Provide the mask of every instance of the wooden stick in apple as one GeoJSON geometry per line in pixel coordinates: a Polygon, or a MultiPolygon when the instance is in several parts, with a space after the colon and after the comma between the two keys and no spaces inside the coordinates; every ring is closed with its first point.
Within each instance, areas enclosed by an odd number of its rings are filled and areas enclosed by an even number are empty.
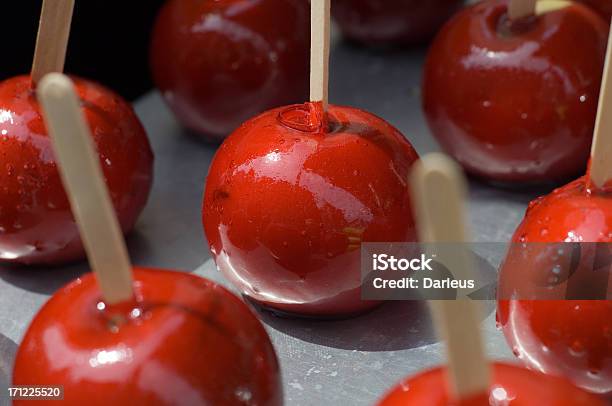
{"type": "Polygon", "coordinates": [[[98,155],[95,151],[91,134],[79,105],[73,84],[69,78],[60,73],[51,73],[43,77],[38,87],[38,94],[42,105],[44,118],[51,137],[58,163],[59,170],[91,265],[96,275],[104,299],[107,304],[116,304],[133,298],[132,275],[130,262],[125,244],[104,179],[98,155]]]}
{"type": "Polygon", "coordinates": [[[514,20],[529,16],[534,15],[536,11],[536,0],[511,0],[508,4],[508,16],[510,20],[514,20]]]}
{"type": "Polygon", "coordinates": [[[36,45],[31,73],[32,82],[34,86],[48,73],[55,72],[63,72],[75,0],[43,0],[42,8],[36,45]]]}
{"type": "Polygon", "coordinates": [[[330,40],[330,0],[311,0],[311,66],[310,89],[310,102],[321,102],[325,112],[327,110],[328,102],[329,70],[330,40]]]}
{"type": "MultiPolygon", "coordinates": [[[[472,259],[462,247],[445,246],[445,243],[461,244],[468,241],[464,202],[466,193],[465,181],[456,164],[443,154],[429,154],[415,164],[411,178],[412,192],[420,240],[426,243],[439,243],[436,260],[446,266],[455,276],[468,277],[474,274],[474,264],[472,259]]],[[[491,378],[490,368],[485,353],[479,328],[479,307],[477,303],[466,298],[455,300],[434,301],[430,303],[438,331],[446,341],[450,387],[449,392],[458,400],[485,393],[489,390],[491,378]]]]}
{"type": "Polygon", "coordinates": [[[571,0],[538,0],[536,5],[535,14],[538,15],[542,15],[551,12],[559,10],[569,6],[573,3],[571,0]]]}
{"type": "Polygon", "coordinates": [[[590,172],[590,181],[591,185],[598,189],[612,188],[612,65],[612,31],[611,29],[608,44],[600,93],[591,157],[590,172]]]}

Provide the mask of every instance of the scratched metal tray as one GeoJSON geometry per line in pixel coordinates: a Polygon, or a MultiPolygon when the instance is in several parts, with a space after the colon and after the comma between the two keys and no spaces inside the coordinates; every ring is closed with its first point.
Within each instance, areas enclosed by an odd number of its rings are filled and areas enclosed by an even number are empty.
{"type": "MultiPolygon", "coordinates": [[[[360,317],[342,321],[312,321],[283,319],[264,313],[260,314],[276,348],[282,365],[286,405],[371,405],[402,377],[443,362],[443,347],[435,338],[425,303],[392,302],[360,317]]],[[[135,102],[135,107],[148,131],[156,155],[154,188],[147,207],[127,242],[135,264],[190,271],[228,285],[210,259],[200,223],[200,205],[205,177],[216,147],[202,142],[184,132],[163,104],[158,94],[153,92],[135,102]]],[[[331,99],[333,103],[360,107],[381,116],[401,130],[421,154],[438,149],[424,122],[420,106],[419,86],[425,50],[373,51],[333,40],[331,99]]],[[[32,317],[55,290],[88,269],[82,264],[60,269],[13,270],[0,268],[0,388],[8,383],[14,353],[32,317]]],[[[523,215],[526,205],[535,194],[501,190],[472,181],[470,195],[473,236],[478,241],[507,241],[523,215]]],[[[494,303],[487,303],[487,316],[482,325],[489,355],[493,358],[512,359],[512,355],[501,334],[495,329],[494,303]]]]}

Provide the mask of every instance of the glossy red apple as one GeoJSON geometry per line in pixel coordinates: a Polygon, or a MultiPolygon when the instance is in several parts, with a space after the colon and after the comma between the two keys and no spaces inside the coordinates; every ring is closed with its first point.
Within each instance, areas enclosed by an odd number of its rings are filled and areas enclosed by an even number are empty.
{"type": "Polygon", "coordinates": [[[352,40],[373,45],[395,45],[418,44],[429,40],[452,14],[459,9],[464,2],[463,0],[430,0],[426,1],[412,0],[332,0],[332,15],[346,37],[352,40]]]}
{"type": "MultiPolygon", "coordinates": [[[[500,300],[498,304],[498,320],[510,345],[517,356],[530,367],[546,373],[566,376],[579,386],[597,393],[612,393],[612,300],[500,300]]],[[[537,242],[548,243],[567,242],[582,243],[583,253],[579,264],[588,263],[593,268],[594,254],[589,252],[589,245],[592,249],[595,244],[583,244],[587,242],[612,243],[612,194],[599,190],[591,190],[587,185],[587,178],[583,177],[531,203],[523,221],[514,234],[513,242],[537,246],[537,242]]],[[[501,270],[500,283],[507,284],[511,281],[528,280],[538,273],[551,275],[555,268],[536,269],[535,265],[522,264],[517,251],[511,250],[501,270]]],[[[601,283],[605,294],[608,274],[604,274],[604,279],[601,283]]],[[[568,282],[563,282],[559,287],[567,286],[568,282]]]]}
{"type": "MultiPolygon", "coordinates": [[[[28,76],[19,76],[0,83],[0,262],[31,264],[59,264],[84,258],[84,251],[56,165],[50,139],[47,134],[37,99],[28,76]]],[[[97,84],[74,77],[75,86],[97,147],[106,181],[123,231],[128,232],[134,225],[147,200],[151,186],[153,173],[153,156],[145,131],[129,104],[114,93],[97,84]]]]}
{"type": "MultiPolygon", "coordinates": [[[[223,288],[209,281],[187,273],[134,268],[134,285],[137,296],[134,302],[112,307],[105,306],[94,277],[90,274],[78,279],[56,293],[39,312],[30,325],[17,354],[13,377],[13,385],[64,385],[64,403],[75,405],[201,405],[282,405],[282,395],[279,368],[273,347],[262,325],[242,302],[223,288]]],[[[15,401],[16,406],[27,402],[15,401]]]]}
{"type": "Polygon", "coordinates": [[[320,105],[308,103],[274,109],[246,122],[223,143],[213,161],[207,180],[203,206],[204,229],[217,265],[244,294],[258,302],[277,311],[317,317],[340,317],[360,312],[376,304],[360,299],[360,247],[362,242],[415,241],[415,230],[407,181],[411,166],[418,156],[404,136],[385,121],[369,113],[353,108],[330,105],[327,115],[323,116],[320,105]]]}
{"type": "Polygon", "coordinates": [[[152,36],[151,51],[151,63],[154,79],[167,103],[184,126],[209,139],[221,140],[249,118],[270,108],[303,101],[308,93],[310,30],[309,2],[304,0],[169,0],[160,11],[152,36]]]}
{"type": "Polygon", "coordinates": [[[609,24],[587,6],[576,4],[537,16],[513,22],[508,21],[506,0],[485,0],[460,11],[439,33],[428,54],[423,81],[423,106],[430,129],[443,148],[461,163],[470,174],[490,181],[517,184],[559,182],[584,173],[589,155],[593,132],[609,24]]]}
{"type": "Polygon", "coordinates": [[[472,398],[455,401],[449,397],[447,378],[445,368],[438,368],[424,372],[403,381],[380,401],[379,406],[446,406],[450,405],[465,406],[488,406],[492,405],[525,406],[605,406],[604,401],[574,386],[568,381],[562,378],[546,375],[508,364],[493,363],[493,380],[489,393],[477,395],[472,398]]]}

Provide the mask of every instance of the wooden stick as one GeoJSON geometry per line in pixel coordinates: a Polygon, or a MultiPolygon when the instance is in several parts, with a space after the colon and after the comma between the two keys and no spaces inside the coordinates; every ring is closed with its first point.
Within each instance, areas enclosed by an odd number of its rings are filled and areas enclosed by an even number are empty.
{"type": "Polygon", "coordinates": [[[74,0],[43,0],[38,33],[31,74],[32,82],[34,87],[47,73],[56,72],[63,72],[74,6],[74,0]]]}
{"type": "MultiPolygon", "coordinates": [[[[468,239],[464,205],[466,190],[465,181],[455,163],[441,154],[430,154],[415,164],[411,179],[413,200],[417,215],[417,224],[421,241],[435,243],[465,243],[468,239]]],[[[431,301],[430,303],[438,331],[446,341],[450,390],[455,399],[464,399],[470,396],[488,392],[491,379],[490,367],[486,357],[479,328],[479,305],[465,297],[457,300],[431,301]]],[[[456,276],[467,277],[474,274],[474,264],[470,257],[460,247],[453,249],[438,249],[436,260],[442,263],[456,276]]]]}
{"type": "Polygon", "coordinates": [[[327,111],[328,103],[329,71],[330,43],[330,0],[311,0],[311,66],[310,89],[310,98],[311,102],[321,102],[324,110],[327,111]]]}
{"type": "Polygon", "coordinates": [[[133,298],[132,275],[131,267],[124,240],[105,183],[98,155],[93,144],[93,139],[79,104],[73,84],[65,75],[51,72],[42,79],[38,88],[38,93],[43,109],[43,115],[50,133],[63,183],[67,192],[85,247],[90,263],[97,277],[104,300],[109,304],[116,304],[133,298]]]}
{"type": "Polygon", "coordinates": [[[521,18],[534,15],[536,11],[536,0],[510,0],[508,7],[508,17],[512,20],[520,19],[521,18]]]}
{"type": "Polygon", "coordinates": [[[573,2],[569,0],[538,0],[536,3],[536,15],[542,15],[551,12],[559,10],[572,5],[573,2]]]}
{"type": "Polygon", "coordinates": [[[603,188],[609,185],[612,180],[612,65],[612,26],[611,28],[608,44],[600,93],[591,157],[590,174],[590,182],[597,188],[603,188]]]}

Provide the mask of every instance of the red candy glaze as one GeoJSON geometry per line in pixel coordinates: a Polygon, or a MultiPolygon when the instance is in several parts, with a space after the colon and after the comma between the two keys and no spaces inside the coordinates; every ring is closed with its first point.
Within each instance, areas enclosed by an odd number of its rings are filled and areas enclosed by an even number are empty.
{"type": "Polygon", "coordinates": [[[447,390],[446,373],[445,368],[439,368],[421,373],[405,380],[394,389],[380,402],[378,406],[447,406],[451,405],[464,406],[605,406],[604,402],[595,396],[581,390],[562,378],[549,376],[508,364],[493,363],[493,382],[489,393],[459,402],[451,400],[447,390]]]}
{"type": "MultiPolygon", "coordinates": [[[[73,282],[54,295],[33,320],[18,351],[13,378],[14,385],[64,385],[64,402],[75,405],[190,404],[241,405],[245,404],[282,405],[282,391],[279,368],[273,347],[262,325],[241,301],[219,285],[187,273],[135,268],[134,273],[137,301],[112,308],[103,306],[94,276],[89,274],[73,282]]],[[[14,401],[16,406],[26,402],[14,401]]]]}
{"type": "MultiPolygon", "coordinates": [[[[530,367],[548,373],[566,376],[579,386],[597,393],[612,393],[612,301],[559,300],[555,301],[500,300],[498,307],[498,320],[502,327],[507,340],[516,354],[530,367]]],[[[531,203],[522,224],[517,229],[513,238],[514,242],[612,242],[612,194],[588,191],[585,176],[531,203]]],[[[501,272],[501,278],[512,277],[519,279],[528,278],[529,267],[515,267],[503,266],[501,272]]]]}
{"type": "Polygon", "coordinates": [[[609,22],[612,17],[612,0],[578,0],[579,2],[584,3],[590,6],[596,10],[609,22]]]}
{"type": "Polygon", "coordinates": [[[304,100],[308,93],[310,22],[309,1],[299,0],[169,0],[160,11],[153,33],[151,48],[151,65],[155,81],[169,105],[183,125],[209,139],[222,139],[249,118],[271,108],[304,100]]]}
{"type": "Polygon", "coordinates": [[[379,45],[394,44],[415,44],[424,42],[430,39],[447,19],[463,4],[463,0],[430,0],[426,1],[418,0],[332,0],[332,14],[345,36],[353,40],[369,44],[379,45]]]}
{"type": "Polygon", "coordinates": [[[354,108],[331,105],[324,124],[320,106],[308,103],[271,110],[245,123],[226,140],[216,154],[208,176],[203,207],[203,223],[210,246],[219,268],[248,296],[265,305],[280,311],[310,316],[333,317],[353,314],[372,307],[375,303],[362,301],[360,297],[360,242],[393,241],[415,241],[415,234],[407,178],[417,154],[403,135],[383,120],[369,113],[354,108]]]}
{"type": "MultiPolygon", "coordinates": [[[[32,264],[58,264],[83,258],[84,252],[76,225],[58,173],[51,144],[41,114],[39,105],[31,88],[29,76],[19,76],[0,83],[0,262],[32,264]]],[[[153,176],[153,155],[144,129],[130,106],[116,94],[94,83],[73,77],[79,97],[82,101],[85,115],[93,134],[106,180],[123,231],[127,232],[133,227],[148,198],[153,176]]]]}
{"type": "Polygon", "coordinates": [[[431,131],[444,149],[454,157],[472,174],[491,181],[524,183],[558,182],[584,172],[590,151],[609,25],[588,7],[576,4],[510,25],[506,17],[506,0],[486,0],[460,11],[439,33],[428,54],[423,82],[423,106],[431,131]]]}

